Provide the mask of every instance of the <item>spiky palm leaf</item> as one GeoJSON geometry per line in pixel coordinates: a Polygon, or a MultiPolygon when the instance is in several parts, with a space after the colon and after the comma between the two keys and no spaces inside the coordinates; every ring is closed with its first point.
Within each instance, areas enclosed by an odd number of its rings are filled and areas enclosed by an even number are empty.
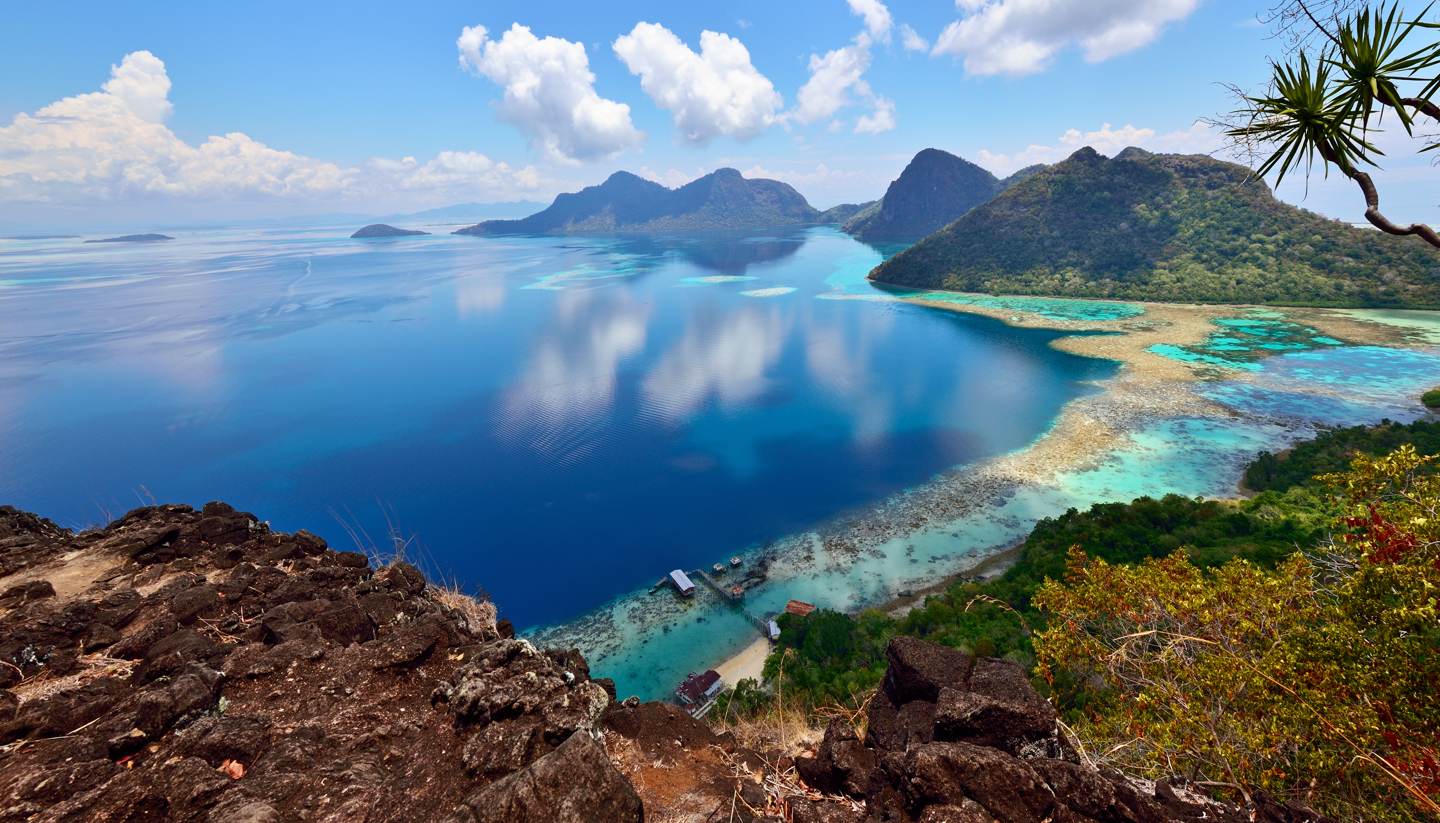
{"type": "MultiPolygon", "coordinates": [[[[1425,80],[1424,73],[1440,65],[1440,44],[1431,43],[1409,52],[1401,51],[1414,29],[1432,27],[1420,20],[1434,7],[1433,1],[1414,19],[1407,22],[1402,19],[1398,2],[1393,2],[1388,9],[1364,9],[1340,26],[1336,34],[1336,52],[1324,58],[1325,65],[1335,68],[1338,95],[1344,103],[1358,110],[1362,131],[1368,129],[1377,104],[1394,109],[1407,133],[1413,135],[1413,116],[1402,101],[1408,96],[1401,92],[1399,84],[1425,80]]],[[[1434,93],[1437,81],[1433,80],[1418,96],[1425,100],[1434,93]]]]}
{"type": "Polygon", "coordinates": [[[1375,165],[1369,155],[1381,153],[1356,130],[1361,118],[1354,101],[1331,83],[1331,61],[1323,58],[1314,65],[1303,52],[1296,65],[1275,64],[1268,97],[1248,97],[1247,124],[1227,131],[1228,136],[1241,141],[1275,146],[1274,150],[1256,171],[1263,178],[1275,171],[1277,187],[1289,172],[1301,166],[1312,168],[1316,156],[1345,170],[1364,164],[1375,165]]]}

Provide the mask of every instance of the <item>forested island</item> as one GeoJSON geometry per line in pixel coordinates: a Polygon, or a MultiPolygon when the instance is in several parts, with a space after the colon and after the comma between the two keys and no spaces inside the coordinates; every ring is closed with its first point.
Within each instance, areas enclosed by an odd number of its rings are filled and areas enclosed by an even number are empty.
{"type": "Polygon", "coordinates": [[[1132,147],[1109,159],[1086,147],[1064,161],[1034,173],[878,267],[869,275],[874,282],[904,287],[1004,294],[1053,295],[1159,301],[1334,306],[1440,306],[1440,257],[1417,239],[1399,239],[1332,220],[1281,202],[1245,167],[1202,156],[1154,154],[1132,147]]]}

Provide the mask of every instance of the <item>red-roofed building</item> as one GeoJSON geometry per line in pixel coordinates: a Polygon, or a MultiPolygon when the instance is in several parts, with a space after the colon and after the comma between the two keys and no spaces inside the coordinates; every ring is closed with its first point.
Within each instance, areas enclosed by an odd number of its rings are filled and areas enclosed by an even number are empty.
{"type": "Polygon", "coordinates": [[[807,602],[791,599],[788,602],[785,608],[786,613],[803,617],[807,616],[816,610],[816,606],[807,602]]]}
{"type": "Polygon", "coordinates": [[[703,705],[719,694],[723,688],[723,683],[718,673],[713,670],[708,670],[701,674],[690,673],[675,691],[676,698],[683,706],[697,707],[703,705]]]}

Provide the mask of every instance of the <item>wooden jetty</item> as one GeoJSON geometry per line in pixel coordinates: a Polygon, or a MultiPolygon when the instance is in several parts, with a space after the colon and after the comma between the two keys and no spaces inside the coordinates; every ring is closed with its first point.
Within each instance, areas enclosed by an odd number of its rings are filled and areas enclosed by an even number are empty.
{"type": "Polygon", "coordinates": [[[722,585],[703,569],[697,569],[690,573],[693,578],[697,578],[708,587],[714,591],[750,621],[764,637],[770,638],[769,621],[753,613],[744,604],[742,592],[736,595],[735,591],[740,587],[727,588],[722,585]]]}

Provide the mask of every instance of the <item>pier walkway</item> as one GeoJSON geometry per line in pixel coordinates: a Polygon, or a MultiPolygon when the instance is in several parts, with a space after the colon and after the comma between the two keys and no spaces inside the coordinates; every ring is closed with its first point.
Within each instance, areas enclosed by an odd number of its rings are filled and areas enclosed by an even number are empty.
{"type": "Polygon", "coordinates": [[[732,594],[729,589],[723,586],[703,569],[697,569],[689,573],[692,578],[698,578],[706,585],[713,590],[750,621],[756,627],[763,637],[769,638],[768,621],[750,611],[743,602],[743,597],[732,594]]]}

